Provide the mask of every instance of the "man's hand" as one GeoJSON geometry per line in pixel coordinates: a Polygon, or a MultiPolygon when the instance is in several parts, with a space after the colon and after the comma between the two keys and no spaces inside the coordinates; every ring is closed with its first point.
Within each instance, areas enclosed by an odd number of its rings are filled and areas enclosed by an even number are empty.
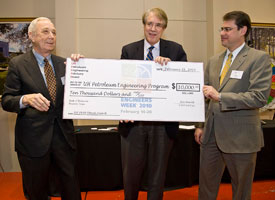
{"type": "Polygon", "coordinates": [[[48,110],[50,106],[50,101],[45,98],[42,94],[38,93],[36,94],[28,94],[23,96],[22,102],[26,107],[27,105],[31,106],[40,111],[48,111],[48,110]]]}
{"type": "Polygon", "coordinates": [[[213,100],[217,101],[221,100],[219,98],[219,94],[216,89],[211,86],[206,85],[204,86],[203,87],[203,92],[205,97],[209,99],[213,99],[213,100]]]}
{"type": "Polygon", "coordinates": [[[81,58],[84,58],[84,56],[80,54],[71,54],[71,58],[73,61],[77,61],[81,58]]]}
{"type": "Polygon", "coordinates": [[[196,128],[195,131],[194,135],[195,139],[195,141],[199,144],[201,144],[201,138],[203,134],[203,128],[196,128]]]}
{"type": "Polygon", "coordinates": [[[164,63],[166,66],[168,62],[172,60],[171,59],[166,57],[165,57],[160,56],[156,57],[155,61],[154,59],[155,63],[158,63],[162,65],[162,67],[164,63]]]}
{"type": "Polygon", "coordinates": [[[129,123],[129,122],[133,123],[135,121],[131,120],[120,120],[120,123],[129,123]]]}

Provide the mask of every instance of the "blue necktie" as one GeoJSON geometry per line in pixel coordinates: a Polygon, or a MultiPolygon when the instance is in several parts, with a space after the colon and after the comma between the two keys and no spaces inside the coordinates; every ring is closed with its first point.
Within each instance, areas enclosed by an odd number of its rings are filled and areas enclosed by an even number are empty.
{"type": "Polygon", "coordinates": [[[152,46],[148,48],[149,50],[149,51],[147,55],[146,60],[153,60],[153,56],[152,51],[154,47],[155,46],[152,46]]]}

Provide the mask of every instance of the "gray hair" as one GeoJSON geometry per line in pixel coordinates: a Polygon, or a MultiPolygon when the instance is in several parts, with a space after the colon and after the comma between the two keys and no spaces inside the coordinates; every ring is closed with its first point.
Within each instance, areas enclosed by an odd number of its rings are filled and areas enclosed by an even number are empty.
{"type": "Polygon", "coordinates": [[[165,12],[165,11],[160,8],[153,8],[151,9],[150,9],[144,12],[143,17],[142,15],[142,19],[143,25],[146,25],[147,21],[147,18],[151,12],[154,13],[157,17],[158,18],[164,23],[163,26],[164,30],[167,26],[168,22],[168,18],[165,12]]]}
{"type": "Polygon", "coordinates": [[[52,21],[48,18],[44,17],[39,17],[35,19],[30,23],[30,24],[28,28],[28,33],[35,33],[36,29],[37,22],[44,20],[47,20],[51,22],[52,21]]]}

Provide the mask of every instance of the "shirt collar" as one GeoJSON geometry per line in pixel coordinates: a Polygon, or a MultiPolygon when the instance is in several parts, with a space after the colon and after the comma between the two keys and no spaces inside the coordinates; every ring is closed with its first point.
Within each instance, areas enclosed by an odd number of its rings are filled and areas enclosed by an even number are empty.
{"type": "MultiPolygon", "coordinates": [[[[150,46],[151,48],[152,45],[148,43],[148,42],[145,38],[144,41],[144,48],[146,52],[150,46]]],[[[160,42],[161,41],[158,42],[152,46],[154,46],[154,49],[159,50],[160,42]]]]}
{"type": "MultiPolygon", "coordinates": [[[[33,49],[32,50],[32,51],[39,65],[44,65],[44,57],[42,56],[33,49]]],[[[50,55],[46,57],[50,63],[51,59],[51,55],[50,55]]]]}
{"type": "MultiPolygon", "coordinates": [[[[238,54],[242,49],[245,45],[245,43],[242,44],[242,45],[237,48],[232,52],[231,51],[232,55],[232,58],[235,59],[238,54]]],[[[226,57],[229,55],[230,52],[227,48],[226,57]]]]}

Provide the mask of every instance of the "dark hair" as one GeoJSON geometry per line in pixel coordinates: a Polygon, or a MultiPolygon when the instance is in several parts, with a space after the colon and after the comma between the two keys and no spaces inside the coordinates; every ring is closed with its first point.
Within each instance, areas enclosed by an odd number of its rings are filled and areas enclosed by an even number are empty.
{"type": "Polygon", "coordinates": [[[245,35],[245,39],[247,37],[251,29],[251,21],[249,15],[242,11],[231,11],[233,12],[226,13],[223,17],[223,21],[226,21],[235,20],[235,24],[237,25],[238,29],[238,30],[243,27],[245,26],[247,27],[247,31],[245,35]]]}

